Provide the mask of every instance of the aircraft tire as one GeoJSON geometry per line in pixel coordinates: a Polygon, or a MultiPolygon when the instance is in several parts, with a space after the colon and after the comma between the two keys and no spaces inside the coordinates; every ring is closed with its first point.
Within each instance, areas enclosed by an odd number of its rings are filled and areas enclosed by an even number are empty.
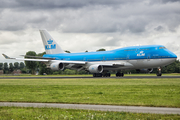
{"type": "Polygon", "coordinates": [[[162,74],[160,66],[157,70],[156,76],[157,74],[157,76],[161,76],[162,74]]]}
{"type": "Polygon", "coordinates": [[[124,73],[121,73],[121,77],[124,77],[124,73]]]}
{"type": "Polygon", "coordinates": [[[155,75],[159,76],[162,76],[162,73],[158,73],[155,75]]]}
{"type": "Polygon", "coordinates": [[[124,73],[117,72],[116,75],[116,77],[124,77],[124,73]]]}
{"type": "Polygon", "coordinates": [[[108,77],[112,76],[110,75],[112,74],[108,73],[108,77]]]}
{"type": "Polygon", "coordinates": [[[120,77],[121,75],[120,71],[119,73],[118,71],[116,74],[116,77],[120,77]]]}
{"type": "Polygon", "coordinates": [[[106,74],[102,74],[102,77],[110,77],[112,75],[109,73],[104,73],[106,74]]]}

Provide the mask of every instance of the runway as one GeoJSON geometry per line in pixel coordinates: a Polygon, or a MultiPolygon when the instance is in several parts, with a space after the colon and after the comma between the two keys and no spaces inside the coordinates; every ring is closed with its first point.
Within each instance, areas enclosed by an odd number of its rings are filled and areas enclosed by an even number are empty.
{"type": "Polygon", "coordinates": [[[4,77],[5,76],[1,77],[0,78],[1,79],[79,79],[77,78],[82,79],[88,79],[86,78],[91,79],[96,79],[94,78],[99,79],[97,78],[101,79],[99,78],[103,79],[101,78],[105,79],[109,79],[113,78],[120,79],[145,79],[143,78],[152,79],[156,79],[163,78],[161,79],[166,78],[180,78],[180,76],[160,76],[162,77],[156,76],[131,76],[117,77],[112,76],[114,77],[98,77],[84,76],[67,76],[53,77],[48,76],[40,77],[8,77],[10,76],[4,77]]]}
{"type": "Polygon", "coordinates": [[[0,102],[0,106],[6,106],[13,107],[11,106],[18,107],[32,107],[43,108],[41,107],[55,108],[72,109],[82,109],[87,110],[104,111],[108,111],[125,112],[142,113],[166,114],[180,114],[180,108],[172,108],[156,107],[145,107],[129,106],[121,106],[105,105],[95,105],[79,104],[66,104],[50,103],[24,103],[8,102],[0,102]]]}

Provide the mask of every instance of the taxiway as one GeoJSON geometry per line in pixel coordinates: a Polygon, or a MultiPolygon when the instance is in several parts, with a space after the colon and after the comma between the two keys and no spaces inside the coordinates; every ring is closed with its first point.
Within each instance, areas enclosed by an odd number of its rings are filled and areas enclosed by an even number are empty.
{"type": "Polygon", "coordinates": [[[9,102],[0,102],[0,106],[18,107],[32,107],[43,108],[41,107],[55,108],[72,109],[78,109],[91,110],[108,111],[125,112],[142,113],[147,113],[164,114],[180,114],[180,108],[173,108],[157,107],[146,107],[130,106],[121,106],[105,105],[99,105],[75,104],[68,104],[52,103],[25,103],[9,102]]]}

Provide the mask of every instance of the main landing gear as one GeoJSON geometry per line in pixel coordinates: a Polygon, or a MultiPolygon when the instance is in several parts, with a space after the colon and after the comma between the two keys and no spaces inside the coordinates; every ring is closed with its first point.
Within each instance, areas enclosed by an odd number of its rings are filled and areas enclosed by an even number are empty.
{"type": "Polygon", "coordinates": [[[117,72],[116,75],[116,77],[123,77],[124,75],[125,74],[121,72],[117,72]]]}
{"type": "Polygon", "coordinates": [[[93,77],[110,77],[111,75],[112,74],[105,72],[107,73],[95,73],[94,72],[93,77]]]}
{"type": "MultiPolygon", "coordinates": [[[[112,75],[108,72],[104,72],[106,73],[93,73],[93,77],[110,77],[112,75]]],[[[120,72],[117,72],[116,75],[116,77],[124,77],[124,73],[120,72]]]]}
{"type": "Polygon", "coordinates": [[[162,74],[160,66],[158,69],[157,67],[157,73],[156,74],[157,76],[161,76],[162,74]]]}

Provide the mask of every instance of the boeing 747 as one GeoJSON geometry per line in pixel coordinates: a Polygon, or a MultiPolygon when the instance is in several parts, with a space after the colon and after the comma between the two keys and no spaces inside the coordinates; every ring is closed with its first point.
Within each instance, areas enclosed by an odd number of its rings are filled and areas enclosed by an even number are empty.
{"type": "Polygon", "coordinates": [[[2,55],[7,59],[12,59],[26,61],[37,61],[45,63],[47,67],[55,71],[62,70],[66,68],[78,70],[78,71],[83,70],[88,71],[93,74],[93,77],[110,77],[110,72],[108,71],[116,71],[116,76],[119,77],[123,77],[124,75],[123,71],[126,70],[133,69],[140,70],[144,70],[150,72],[152,72],[153,68],[158,68],[157,76],[161,76],[162,75],[161,70],[162,67],[172,63],[177,59],[177,56],[172,52],[162,45],[154,45],[136,46],[126,47],[108,51],[93,52],[71,53],[65,53],[57,43],[46,30],[40,30],[40,32],[46,53],[43,57],[37,57],[37,59],[33,58],[35,56],[28,56],[32,58],[11,58],[4,54],[2,55]]]}

